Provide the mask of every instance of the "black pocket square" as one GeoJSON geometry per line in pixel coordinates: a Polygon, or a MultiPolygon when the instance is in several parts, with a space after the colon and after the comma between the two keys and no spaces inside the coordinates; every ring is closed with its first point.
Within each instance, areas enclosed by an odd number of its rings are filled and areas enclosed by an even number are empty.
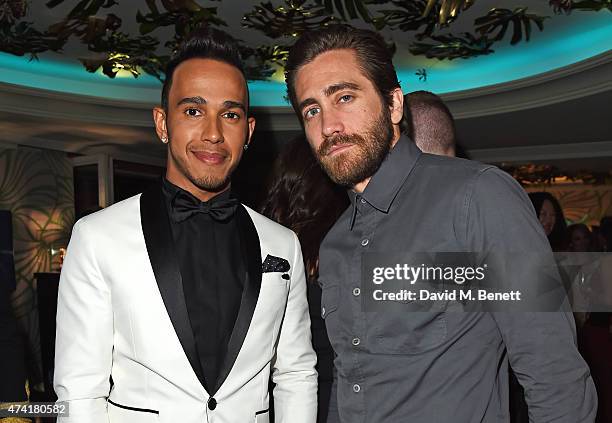
{"type": "Polygon", "coordinates": [[[267,255],[262,265],[262,273],[273,272],[288,272],[290,269],[290,265],[288,261],[283,258],[270,255],[267,255]]]}

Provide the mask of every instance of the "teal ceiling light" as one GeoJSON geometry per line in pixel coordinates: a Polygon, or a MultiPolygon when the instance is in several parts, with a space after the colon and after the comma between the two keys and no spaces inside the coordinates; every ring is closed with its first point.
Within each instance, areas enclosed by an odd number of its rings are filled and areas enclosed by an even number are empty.
{"type": "MultiPolygon", "coordinates": [[[[395,59],[403,91],[427,90],[439,93],[448,93],[478,88],[526,78],[573,64],[609,51],[612,46],[612,15],[605,11],[577,13],[569,16],[555,16],[546,21],[547,31],[535,33],[531,40],[515,46],[496,47],[495,53],[466,59],[440,60],[411,55],[407,48],[399,48],[406,33],[392,31],[391,38],[395,38],[398,48],[395,59]],[[420,68],[426,70],[426,78],[417,72],[420,68]]],[[[37,89],[88,96],[117,101],[158,104],[162,84],[154,77],[142,71],[137,79],[126,71],[119,72],[114,79],[109,78],[99,70],[94,73],[85,72],[82,64],[76,60],[50,52],[38,54],[39,60],[31,60],[27,57],[0,52],[0,82],[37,89]]],[[[287,107],[285,86],[282,80],[282,72],[278,72],[268,80],[249,81],[251,104],[256,107],[287,107]]],[[[233,34],[239,38],[246,29],[239,29],[233,34]]]]}
{"type": "Polygon", "coordinates": [[[427,90],[441,94],[483,87],[530,77],[564,67],[610,51],[612,47],[612,19],[609,13],[602,14],[594,14],[572,26],[572,31],[559,31],[555,37],[539,37],[518,46],[500,49],[493,54],[466,59],[456,59],[452,61],[441,61],[427,60],[427,64],[420,66],[427,68],[427,79],[420,82],[415,74],[416,69],[398,69],[398,75],[404,91],[427,90]]]}

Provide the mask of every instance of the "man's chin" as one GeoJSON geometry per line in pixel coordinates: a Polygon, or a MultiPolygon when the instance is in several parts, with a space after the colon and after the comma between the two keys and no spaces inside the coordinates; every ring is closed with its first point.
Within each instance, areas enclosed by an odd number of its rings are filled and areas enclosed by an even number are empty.
{"type": "Polygon", "coordinates": [[[353,187],[356,183],[360,182],[357,175],[349,169],[339,169],[336,167],[332,168],[324,167],[325,171],[331,180],[335,183],[342,186],[349,188],[353,187]]]}
{"type": "Polygon", "coordinates": [[[224,190],[230,184],[230,179],[228,175],[224,176],[212,175],[201,175],[203,176],[194,177],[190,178],[193,184],[197,186],[200,189],[209,192],[219,192],[224,190]]]}

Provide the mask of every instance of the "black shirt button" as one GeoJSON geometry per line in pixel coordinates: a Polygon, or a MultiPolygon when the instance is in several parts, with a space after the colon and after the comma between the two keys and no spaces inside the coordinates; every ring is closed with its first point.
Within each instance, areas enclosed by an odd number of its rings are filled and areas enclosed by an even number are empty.
{"type": "Polygon", "coordinates": [[[217,402],[214,397],[211,397],[208,401],[208,408],[211,410],[215,410],[216,406],[217,406],[217,402]]]}

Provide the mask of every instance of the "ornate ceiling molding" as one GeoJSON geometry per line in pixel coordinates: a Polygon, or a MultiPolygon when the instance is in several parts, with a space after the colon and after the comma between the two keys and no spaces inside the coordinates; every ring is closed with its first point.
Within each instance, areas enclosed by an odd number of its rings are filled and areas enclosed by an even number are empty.
{"type": "Polygon", "coordinates": [[[511,162],[525,162],[545,160],[580,159],[581,158],[597,158],[612,157],[612,141],[603,141],[599,142],[590,142],[531,146],[502,148],[480,149],[472,149],[468,151],[470,158],[479,161],[488,163],[511,162]]]}
{"type": "Polygon", "coordinates": [[[545,106],[572,100],[612,90],[612,49],[604,53],[574,64],[530,77],[490,86],[446,94],[441,96],[447,103],[456,119],[463,119],[511,112],[545,106]]]}
{"type": "MultiPolygon", "coordinates": [[[[610,51],[580,62],[542,74],[501,84],[447,94],[442,96],[448,104],[456,119],[463,119],[516,111],[545,106],[612,90],[612,49],[610,51]]],[[[28,116],[106,124],[142,127],[152,127],[151,109],[155,104],[140,102],[123,101],[37,89],[3,83],[0,83],[0,111],[20,114],[28,116]]],[[[301,127],[291,108],[287,107],[253,107],[253,113],[259,117],[258,129],[272,131],[300,131],[301,127]]]]}

